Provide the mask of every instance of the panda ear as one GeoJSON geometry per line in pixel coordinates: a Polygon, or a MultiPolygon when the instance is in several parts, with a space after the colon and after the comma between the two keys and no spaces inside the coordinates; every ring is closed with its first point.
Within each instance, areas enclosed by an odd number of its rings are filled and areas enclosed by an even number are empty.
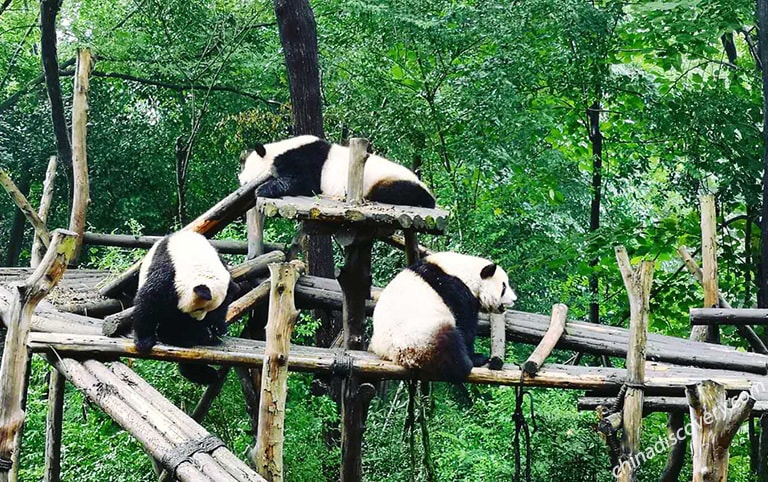
{"type": "Polygon", "coordinates": [[[490,263],[492,264],[487,265],[482,269],[480,273],[481,279],[485,279],[489,278],[493,276],[496,270],[497,266],[495,263],[490,263]]]}
{"type": "Polygon", "coordinates": [[[266,151],[265,146],[259,143],[256,143],[253,147],[253,149],[259,156],[264,157],[266,156],[266,151]]]}
{"type": "Polygon", "coordinates": [[[203,284],[199,284],[193,288],[194,293],[201,299],[208,301],[212,300],[212,295],[209,287],[203,284]]]}

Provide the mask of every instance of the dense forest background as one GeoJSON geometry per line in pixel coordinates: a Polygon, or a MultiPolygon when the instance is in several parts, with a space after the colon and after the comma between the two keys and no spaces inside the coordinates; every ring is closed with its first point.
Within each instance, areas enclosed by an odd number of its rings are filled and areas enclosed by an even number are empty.
{"type": "MultiPolygon", "coordinates": [[[[698,195],[716,195],[720,240],[720,288],[734,307],[757,306],[759,289],[763,98],[754,1],[735,0],[624,1],[540,0],[501,2],[478,0],[315,0],[312,4],[317,25],[325,134],[336,143],[354,135],[370,138],[376,151],[418,171],[452,215],[449,236],[422,240],[425,245],[491,257],[505,267],[518,293],[520,310],[547,313],[555,301],[569,304],[571,317],[623,326],[629,317],[626,296],[614,259],[613,245],[624,244],[633,256],[656,260],[650,331],[688,337],[687,309],[703,302],[699,288],[680,267],[675,251],[680,244],[696,249],[700,243],[698,195]]],[[[63,2],[57,24],[58,55],[65,108],[69,120],[74,56],[78,47],[90,47],[96,60],[91,84],[88,141],[91,194],[87,230],[101,232],[160,234],[170,232],[236,188],[239,151],[250,143],[273,141],[291,135],[291,108],[286,69],[272,2],[149,0],[81,0],[63,2]]],[[[39,4],[30,0],[0,1],[0,164],[34,203],[39,199],[48,158],[56,152],[48,99],[41,70],[39,4]]],[[[510,480],[514,472],[512,388],[470,387],[471,407],[445,387],[438,386],[428,425],[436,480],[510,480]]],[[[535,390],[536,423],[531,460],[534,480],[611,480],[605,445],[594,431],[595,414],[576,412],[576,393],[535,390]]],[[[68,394],[63,456],[66,481],[153,480],[151,465],[137,444],[74,391],[68,394]]],[[[327,448],[320,434],[339,420],[329,398],[311,396],[309,376],[291,375],[286,436],[287,480],[336,480],[339,450],[327,448]]],[[[366,434],[364,468],[368,480],[425,480],[420,442],[412,455],[402,433],[406,402],[393,385],[388,395],[374,400],[366,434]]],[[[43,362],[35,361],[21,474],[23,480],[41,479],[46,373],[43,362]]],[[[238,384],[233,378],[205,424],[243,455],[252,437],[238,384]]],[[[0,196],[0,251],[5,265],[29,265],[32,232],[6,196],[0,196]]],[[[202,389],[180,381],[173,366],[136,361],[135,368],[182,406],[194,404],[202,389]]],[[[122,270],[141,253],[92,247],[81,259],[84,266],[122,270]]],[[[731,448],[730,481],[751,481],[747,433],[740,433],[731,448]]],[[[381,286],[405,263],[402,256],[383,244],[375,247],[375,280],[381,286]]],[[[66,226],[69,212],[65,169],[61,166],[50,226],[66,226]]],[[[652,445],[664,432],[664,416],[646,419],[643,443],[652,445]]],[[[294,225],[272,222],[267,232],[269,241],[289,241],[294,225]]],[[[658,455],[640,469],[641,480],[656,480],[665,460],[658,455]]],[[[297,329],[297,342],[311,343],[317,323],[307,316],[297,329]]],[[[508,361],[522,361],[530,348],[509,345],[508,361]]],[[[241,224],[225,231],[223,237],[244,238],[241,224]]],[[[726,328],[722,342],[741,346],[742,342],[726,328]]],[[[580,363],[602,363],[584,356],[580,363]]],[[[573,354],[559,353],[561,363],[573,354]]]]}

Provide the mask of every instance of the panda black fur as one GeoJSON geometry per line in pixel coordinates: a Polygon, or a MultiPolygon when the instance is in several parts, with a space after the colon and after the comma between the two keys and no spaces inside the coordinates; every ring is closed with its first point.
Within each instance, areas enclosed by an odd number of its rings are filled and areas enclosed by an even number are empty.
{"type": "Polygon", "coordinates": [[[490,311],[499,312],[516,301],[516,295],[510,287],[507,274],[491,260],[451,252],[433,253],[402,271],[382,291],[373,313],[373,332],[369,350],[401,365],[422,370],[432,377],[451,382],[463,382],[474,366],[481,366],[487,362],[488,357],[474,352],[474,345],[480,308],[490,311]]]}
{"type": "MultiPolygon", "coordinates": [[[[231,297],[233,283],[228,271],[221,261],[215,249],[203,235],[189,231],[179,231],[162,239],[151,248],[142,262],[139,277],[139,286],[134,302],[135,310],[133,316],[134,340],[138,351],[148,351],[157,341],[183,347],[218,343],[218,335],[226,335],[227,327],[225,317],[231,297]]],[[[210,365],[180,364],[180,372],[187,378],[195,383],[209,384],[216,380],[216,372],[210,365]]]]}
{"type": "MultiPolygon", "coordinates": [[[[272,176],[257,189],[257,196],[272,198],[287,196],[309,196],[319,194],[338,199],[344,199],[348,179],[349,151],[347,147],[329,143],[315,136],[303,135],[264,145],[258,144],[252,149],[245,151],[241,157],[242,169],[239,177],[241,185],[271,171],[272,176]]],[[[370,155],[366,161],[364,175],[364,196],[367,200],[392,204],[434,208],[435,199],[424,184],[408,169],[377,155],[370,155]]]]}

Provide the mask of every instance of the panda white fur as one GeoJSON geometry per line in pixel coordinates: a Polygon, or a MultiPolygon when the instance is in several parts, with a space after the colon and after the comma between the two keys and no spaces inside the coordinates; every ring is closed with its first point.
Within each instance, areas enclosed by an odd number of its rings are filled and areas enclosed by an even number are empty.
{"type": "MultiPolygon", "coordinates": [[[[271,198],[286,196],[309,196],[317,194],[339,199],[345,198],[348,175],[349,157],[349,148],[327,142],[315,136],[303,135],[264,145],[258,144],[252,149],[246,150],[241,157],[242,168],[239,178],[241,185],[270,172],[272,176],[256,190],[257,196],[271,198]]],[[[435,200],[429,190],[409,169],[376,155],[370,155],[366,161],[364,173],[364,197],[369,200],[386,203],[434,208],[435,200]]]]}
{"type": "MultiPolygon", "coordinates": [[[[225,334],[227,329],[225,318],[229,302],[231,279],[229,272],[222,263],[215,249],[203,235],[189,231],[179,231],[163,238],[152,246],[141,264],[138,289],[134,302],[133,326],[135,343],[138,351],[147,351],[158,341],[182,347],[216,343],[219,335],[225,334]]],[[[207,365],[180,364],[180,372],[194,383],[210,384],[215,380],[216,371],[207,365]]]]}
{"type": "Polygon", "coordinates": [[[481,307],[487,311],[500,312],[513,304],[517,297],[509,285],[508,277],[504,270],[488,259],[451,252],[441,252],[432,254],[400,272],[382,291],[373,314],[373,331],[369,350],[384,358],[409,368],[420,369],[432,377],[447,381],[460,382],[466,379],[473,366],[481,366],[488,361],[488,357],[474,352],[474,342],[477,330],[478,314],[481,307]]]}

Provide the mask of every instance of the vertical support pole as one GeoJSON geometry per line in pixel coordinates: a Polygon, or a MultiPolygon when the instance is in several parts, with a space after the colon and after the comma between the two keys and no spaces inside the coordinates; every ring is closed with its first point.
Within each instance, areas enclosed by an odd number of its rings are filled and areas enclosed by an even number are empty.
{"type": "Polygon", "coordinates": [[[358,204],[363,201],[364,193],[364,170],[368,155],[367,150],[369,143],[368,139],[360,138],[351,138],[349,148],[350,155],[348,173],[348,181],[346,197],[346,202],[358,204]]]}
{"type": "Polygon", "coordinates": [[[411,266],[421,258],[420,254],[418,241],[417,236],[415,232],[411,230],[404,230],[404,244],[406,256],[407,266],[411,266]]]}
{"type": "Polygon", "coordinates": [[[55,286],[62,276],[75,249],[76,234],[70,231],[56,230],[48,250],[40,265],[23,284],[19,286],[7,313],[7,323],[8,327],[0,370],[0,482],[8,482],[15,434],[25,418],[22,408],[22,393],[28,358],[27,340],[31,325],[31,319],[37,305],[55,286]]]}
{"type": "Polygon", "coordinates": [[[44,482],[60,482],[62,430],[65,377],[58,372],[58,370],[52,367],[50,374],[48,397],[48,411],[46,425],[45,464],[44,473],[44,482]]]}
{"type": "Polygon", "coordinates": [[[259,473],[269,481],[278,482],[283,481],[283,452],[285,409],[287,390],[288,364],[290,337],[299,313],[295,306],[294,297],[294,288],[303,267],[301,262],[296,261],[287,263],[270,263],[271,283],[268,322],[266,328],[266,340],[265,361],[262,368],[262,376],[257,437],[256,445],[251,457],[259,473]]]}
{"type": "MultiPolygon", "coordinates": [[[[357,350],[364,350],[363,335],[363,323],[365,319],[365,300],[370,297],[371,271],[371,260],[372,240],[358,240],[345,248],[345,263],[340,272],[338,280],[343,292],[343,340],[346,349],[357,350]]],[[[352,373],[342,381],[342,459],[341,482],[349,482],[362,480],[361,448],[368,406],[376,389],[370,384],[359,384],[358,376],[352,373]]]]}
{"type": "Polygon", "coordinates": [[[730,443],[743,421],[748,417],[756,401],[747,391],[741,392],[735,400],[727,401],[725,387],[711,380],[705,380],[686,387],[686,396],[688,400],[692,429],[691,439],[693,470],[692,482],[727,482],[727,475],[730,443]]]}
{"type": "Polygon", "coordinates": [[[762,414],[759,419],[759,446],[758,450],[757,477],[758,482],[768,482],[768,414],[762,414]]]}
{"type": "Polygon", "coordinates": [[[668,440],[675,440],[670,449],[665,467],[659,479],[660,482],[678,482],[681,471],[685,463],[686,450],[687,446],[687,438],[684,424],[686,415],[682,412],[673,412],[668,414],[667,427],[667,432],[668,440]]]}
{"type": "Polygon", "coordinates": [[[79,256],[85,227],[87,207],[89,200],[89,185],[86,146],[86,128],[88,103],[89,77],[91,66],[91,55],[89,49],[79,49],[77,55],[72,111],[72,154],[74,187],[72,209],[69,225],[69,229],[78,235],[75,251],[70,262],[75,263],[79,256]]]}
{"type": "MultiPolygon", "coordinates": [[[[704,308],[718,307],[718,294],[716,216],[714,197],[712,194],[701,196],[700,200],[701,212],[702,247],[702,282],[704,290],[704,308]]],[[[703,328],[706,332],[705,338],[707,342],[714,343],[719,343],[720,339],[719,329],[717,325],[709,325],[703,328]]]]}
{"type": "Polygon", "coordinates": [[[264,214],[259,212],[255,207],[250,209],[246,213],[247,235],[247,244],[248,248],[247,259],[252,259],[263,254],[264,254],[263,229],[264,225],[264,214]]]}
{"type": "Polygon", "coordinates": [[[488,364],[489,369],[498,370],[502,368],[505,357],[506,330],[505,317],[504,313],[492,313],[490,316],[490,327],[491,345],[490,356],[488,364]]]}
{"type": "MultiPolygon", "coordinates": [[[[50,156],[43,187],[40,203],[38,210],[38,216],[45,227],[47,220],[51,205],[54,191],[54,183],[56,175],[57,156],[50,156]]],[[[39,265],[41,260],[45,253],[45,249],[44,245],[38,237],[34,235],[31,253],[31,267],[35,268],[39,265]]]]}
{"type": "MultiPolygon", "coordinates": [[[[9,482],[18,482],[20,463],[20,459],[25,425],[23,422],[19,427],[14,438],[14,444],[12,460],[12,466],[9,472],[9,482]]],[[[26,406],[27,400],[31,366],[31,352],[27,358],[22,391],[21,409],[26,412],[26,406]]]]}
{"type": "Polygon", "coordinates": [[[642,410],[644,398],[643,390],[650,294],[652,283],[654,265],[653,261],[643,261],[638,269],[633,270],[625,248],[618,245],[615,250],[617,260],[628,295],[630,306],[630,324],[629,343],[626,362],[627,374],[627,388],[622,415],[622,460],[621,469],[618,474],[618,481],[636,481],[636,464],[632,463],[640,450],[640,439],[642,423],[642,410]]]}

